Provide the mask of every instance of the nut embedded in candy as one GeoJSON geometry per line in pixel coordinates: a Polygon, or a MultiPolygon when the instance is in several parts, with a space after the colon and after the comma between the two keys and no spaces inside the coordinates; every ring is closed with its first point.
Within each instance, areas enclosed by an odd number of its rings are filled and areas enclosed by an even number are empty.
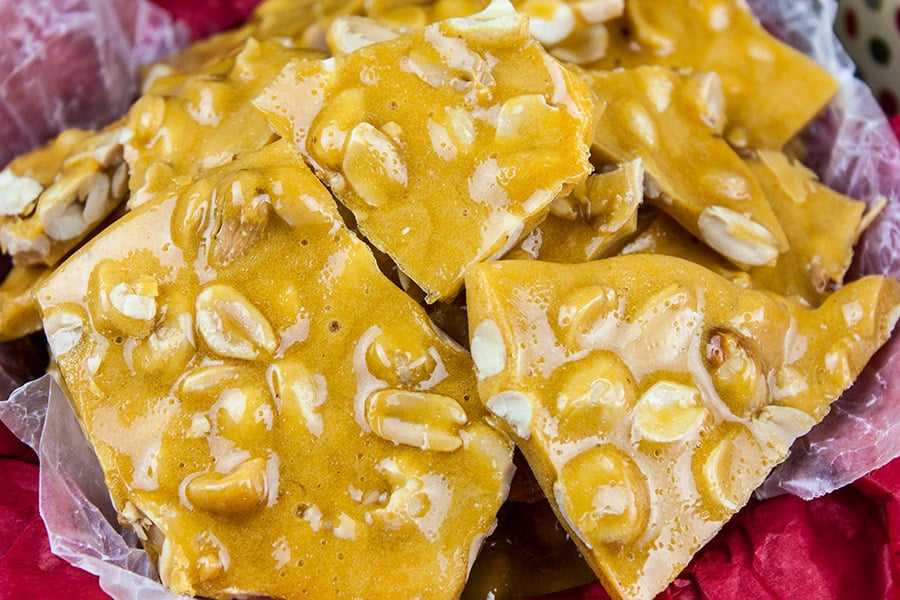
{"type": "Polygon", "coordinates": [[[121,205],[127,193],[128,167],[123,161],[122,147],[119,141],[122,125],[121,120],[99,131],[67,130],[47,145],[12,161],[0,175],[0,246],[20,265],[44,264],[50,266],[56,265],[69,252],[92,234],[99,225],[121,205]]]}
{"type": "Polygon", "coordinates": [[[660,193],[646,193],[646,200],[668,215],[727,259],[740,267],[772,264],[789,246],[781,225],[749,168],[713,128],[696,100],[695,83],[692,76],[659,67],[645,66],[632,69],[590,73],[587,77],[592,89],[606,106],[595,131],[594,149],[620,163],[639,158],[660,193]]]}
{"type": "MultiPolygon", "coordinates": [[[[123,519],[139,531],[167,586],[202,595],[315,593],[418,594],[437,572],[439,595],[456,596],[508,486],[510,442],[494,425],[518,442],[558,513],[614,596],[658,588],[662,579],[628,584],[636,563],[677,565],[744,502],[749,491],[851,381],[891,326],[896,293],[891,282],[867,280],[838,291],[863,219],[861,204],[831,195],[773,141],[794,135],[834,82],[768,39],[737,2],[658,3],[653,0],[529,1],[490,4],[477,0],[328,2],[287,8],[267,1],[249,24],[155,68],[116,141],[68,165],[74,174],[43,190],[61,167],[0,178],[11,221],[35,213],[18,234],[39,254],[48,254],[50,239],[87,236],[105,198],[132,192],[129,214],[42,286],[66,297],[45,298],[45,328],[104,466],[123,519]],[[604,277],[570,277],[565,266],[498,264],[499,272],[528,272],[531,286],[472,319],[472,363],[402,294],[385,283],[336,211],[329,192],[345,204],[345,219],[390,255],[378,259],[411,296],[433,302],[432,313],[467,317],[462,299],[450,305],[466,266],[504,256],[581,263],[620,252],[667,253],[693,258],[739,286],[791,296],[788,300],[723,289],[722,280],[657,257],[594,265],[604,277]],[[774,118],[742,97],[768,65],[779,65],[806,88],[774,118]],[[246,544],[237,526],[263,520],[291,533],[255,547],[261,577],[235,560],[246,544]],[[814,308],[836,338],[823,343],[795,298],[814,308]],[[700,497],[669,497],[665,471],[700,497]],[[748,74],[723,68],[739,47],[747,52],[748,74]],[[815,215],[839,215],[833,238],[815,215]],[[811,338],[817,367],[798,355],[811,338]],[[322,187],[293,152],[292,143],[328,188],[322,187]],[[783,338],[760,341],[764,323],[783,338]],[[673,513],[671,506],[700,506],[697,514],[673,513]],[[119,407],[99,402],[132,393],[119,407]],[[399,306],[404,318],[381,309],[399,306]]],[[[796,89],[777,72],[778,89],[796,89]]]]}

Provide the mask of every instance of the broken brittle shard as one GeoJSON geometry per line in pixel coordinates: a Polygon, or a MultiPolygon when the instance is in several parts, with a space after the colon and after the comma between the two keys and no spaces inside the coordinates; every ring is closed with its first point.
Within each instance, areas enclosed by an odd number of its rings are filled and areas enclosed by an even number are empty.
{"type": "Polygon", "coordinates": [[[172,193],[172,182],[188,182],[205,170],[228,163],[243,153],[261,148],[274,138],[265,120],[250,102],[278,73],[289,60],[299,56],[320,56],[315,52],[288,47],[271,40],[259,41],[250,37],[239,49],[205,65],[200,73],[158,76],[151,87],[130,109],[124,123],[122,136],[125,159],[129,167],[129,207],[133,208],[162,194],[172,193]]]}
{"type": "Polygon", "coordinates": [[[576,186],[569,195],[557,198],[551,205],[549,214],[518,246],[507,254],[506,258],[532,258],[550,261],[576,263],[595,259],[612,251],[637,229],[638,210],[643,200],[643,167],[639,158],[606,171],[590,174],[584,183],[576,186]]]}
{"type": "Polygon", "coordinates": [[[332,198],[286,141],[278,141],[207,172],[193,184],[139,206],[92,240],[47,279],[36,292],[48,340],[76,413],[100,460],[115,507],[157,562],[161,580],[175,592],[211,598],[252,597],[386,597],[455,598],[461,593],[468,571],[507,494],[513,469],[511,440],[484,422],[469,355],[433,327],[422,309],[381,274],[368,247],[345,228],[332,198]]]}
{"type": "Polygon", "coordinates": [[[505,2],[497,2],[472,17],[450,19],[325,60],[294,60],[255,101],[279,134],[295,143],[303,156],[344,205],[353,212],[361,232],[427,294],[427,301],[453,298],[461,288],[466,265],[503,255],[545,217],[550,202],[586,178],[591,171],[588,156],[596,112],[590,90],[576,75],[547,54],[528,32],[528,20],[505,2]]]}
{"type": "Polygon", "coordinates": [[[749,271],[754,287],[801,298],[813,306],[819,305],[831,292],[842,284],[853,257],[853,249],[870,215],[863,215],[867,208],[864,202],[852,199],[821,184],[815,174],[796,160],[776,151],[758,151],[754,157],[746,162],[756,177],[782,225],[791,248],[781,255],[775,266],[757,266],[749,271]]]}
{"type": "Polygon", "coordinates": [[[46,145],[13,160],[0,174],[0,247],[19,265],[56,265],[86,238],[123,203],[128,191],[128,170],[119,140],[122,122],[118,121],[99,131],[67,130],[46,145]]]}
{"type": "Polygon", "coordinates": [[[749,167],[721,136],[724,108],[718,76],[714,74],[686,75],[662,67],[646,66],[586,75],[591,87],[606,107],[596,127],[594,145],[598,151],[618,162],[641,159],[647,176],[646,202],[664,211],[725,258],[740,266],[774,265],[779,254],[788,249],[788,242],[781,225],[749,167]]]}
{"type": "Polygon", "coordinates": [[[827,104],[837,91],[838,83],[824,68],[766,31],[743,0],[627,0],[623,17],[605,24],[609,34],[607,48],[602,58],[585,66],[589,68],[607,70],[645,65],[655,65],[696,72],[716,72],[721,76],[727,122],[725,137],[736,146],[778,150],[799,133],[827,104]]]}
{"type": "Polygon", "coordinates": [[[873,353],[886,341],[900,313],[900,283],[875,275],[842,286],[815,309],[770,293],[746,289],[686,260],[658,255],[613,257],[575,266],[534,261],[501,261],[471,266],[466,281],[471,346],[481,400],[523,452],[552,506],[613,598],[650,599],[665,588],[693,556],[746,501],[775,465],[784,460],[793,441],[826,416],[831,403],[852,383],[873,353]]]}
{"type": "Polygon", "coordinates": [[[847,197],[822,185],[808,169],[780,152],[759,151],[745,161],[758,182],[784,229],[790,248],[779,256],[776,264],[757,266],[741,271],[695,238],[686,230],[663,214],[656,215],[622,250],[623,254],[646,253],[670,255],[690,260],[713,270],[724,277],[747,286],[795,298],[811,306],[817,306],[842,284],[853,255],[853,247],[868,217],[864,215],[865,203],[847,197]]]}

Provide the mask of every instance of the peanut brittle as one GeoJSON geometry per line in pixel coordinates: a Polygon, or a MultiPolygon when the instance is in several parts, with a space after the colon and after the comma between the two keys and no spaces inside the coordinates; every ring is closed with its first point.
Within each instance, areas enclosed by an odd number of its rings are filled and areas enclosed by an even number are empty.
{"type": "Polygon", "coordinates": [[[756,148],[780,149],[804,127],[831,100],[839,85],[825,69],[766,32],[742,0],[627,0],[625,8],[625,16],[608,25],[608,47],[603,58],[587,67],[598,69],[610,69],[652,64],[680,69],[717,72],[722,81],[728,127],[725,135],[734,142],[756,148]]]}
{"type": "Polygon", "coordinates": [[[875,275],[842,286],[813,311],[789,299],[740,287],[693,263],[665,256],[634,255],[574,265],[529,261],[502,261],[471,266],[466,279],[471,344],[481,400],[518,443],[554,508],[609,593],[615,598],[648,599],[659,593],[699,549],[746,501],[772,468],[785,457],[792,442],[824,417],[830,405],[852,382],[877,348],[886,341],[900,312],[900,283],[875,275]]]}
{"type": "Polygon", "coordinates": [[[592,260],[608,252],[637,228],[637,211],[643,199],[643,170],[640,159],[636,159],[610,171],[594,173],[582,184],[576,186],[568,196],[558,198],[551,204],[549,213],[545,220],[530,233],[517,248],[507,254],[507,258],[519,258],[530,257],[543,260],[574,263],[592,260]]]}
{"type": "Polygon", "coordinates": [[[121,204],[130,189],[135,195],[129,204],[138,205],[175,179],[226,162],[242,151],[258,148],[272,139],[267,126],[249,102],[290,57],[320,54],[285,47],[324,47],[324,27],[317,22],[322,13],[340,13],[352,7],[341,0],[324,3],[268,3],[246,25],[195,44],[184,51],[149,68],[144,81],[144,95],[131,110],[129,121],[115,123],[98,132],[69,129],[41,148],[19,157],[0,173],[0,246],[20,264],[56,264],[87,237],[121,204]],[[319,33],[306,33],[315,24],[319,33]],[[307,45],[305,37],[317,38],[307,45]],[[123,140],[127,163],[123,162],[123,140]]]}
{"type": "Polygon", "coordinates": [[[434,329],[422,309],[381,275],[368,248],[344,227],[332,198],[286,142],[277,142],[210,171],[193,185],[136,208],[74,255],[37,292],[46,333],[79,418],[101,461],[115,507],[158,561],[161,580],[176,592],[213,598],[276,597],[456,598],[470,566],[506,495],[512,472],[512,442],[482,421],[470,356],[434,329]]]}
{"type": "Polygon", "coordinates": [[[597,125],[594,143],[596,148],[618,162],[640,158],[652,183],[645,192],[646,201],[667,213],[715,250],[739,266],[771,264],[789,247],[783,230],[752,173],[733,149],[720,136],[722,106],[717,76],[710,74],[686,76],[664,68],[651,66],[587,75],[592,88],[606,107],[597,125]]]}
{"type": "MultiPolygon", "coordinates": [[[[587,64],[598,60],[604,56],[609,38],[605,23],[623,15],[625,0],[510,0],[516,10],[529,18],[529,32],[557,59],[575,64],[587,64]]],[[[469,16],[483,10],[490,2],[485,0],[367,0],[363,7],[366,15],[384,23],[400,27],[423,27],[432,23],[450,18],[469,16]]]]}
{"type": "Polygon", "coordinates": [[[172,193],[172,181],[188,183],[200,172],[229,162],[242,153],[260,148],[274,138],[264,118],[249,103],[275,76],[288,61],[298,56],[320,56],[313,52],[289,48],[275,41],[259,41],[250,37],[238,52],[206,67],[206,71],[188,76],[171,77],[156,84],[153,91],[145,94],[129,110],[123,133],[125,156],[130,169],[130,207],[136,207],[163,192],[172,193]]]}
{"type": "Polygon", "coordinates": [[[121,122],[117,122],[99,131],[67,130],[43,147],[14,159],[0,174],[0,246],[19,265],[54,265],[92,233],[96,227],[119,207],[127,194],[128,172],[123,160],[120,142],[121,122]]]}
{"type": "Polygon", "coordinates": [[[759,151],[747,164],[755,175],[782,225],[790,245],[790,250],[780,256],[776,265],[755,267],[749,271],[755,287],[802,298],[814,306],[819,305],[831,291],[843,283],[844,276],[851,263],[854,247],[861,231],[865,203],[849,198],[821,184],[810,170],[779,152],[771,151],[759,151]]]}
{"type": "Polygon", "coordinates": [[[26,336],[41,329],[40,316],[32,297],[32,292],[35,286],[45,278],[50,269],[43,265],[33,265],[29,266],[13,266],[0,285],[0,343],[26,336]]]}
{"type": "Polygon", "coordinates": [[[469,16],[482,11],[491,1],[489,0],[367,0],[363,4],[364,14],[379,22],[400,27],[424,27],[435,22],[452,18],[469,16]]]}
{"type": "Polygon", "coordinates": [[[658,211],[648,216],[640,232],[621,249],[620,254],[660,254],[685,259],[709,269],[735,284],[744,287],[752,287],[749,272],[740,269],[722,257],[664,213],[658,211]]]}
{"type": "Polygon", "coordinates": [[[223,59],[238,53],[252,38],[258,42],[273,41],[290,48],[315,50],[321,52],[328,52],[325,35],[328,25],[337,15],[362,13],[363,0],[264,0],[258,4],[248,19],[240,25],[207,38],[195,41],[182,51],[149,66],[145,72],[142,88],[142,93],[158,93],[162,91],[157,85],[169,85],[172,79],[213,71],[223,64],[223,59]]]}
{"type": "Polygon", "coordinates": [[[378,248],[395,260],[401,270],[426,292],[428,301],[451,298],[460,290],[466,265],[502,255],[543,218],[550,202],[589,174],[588,144],[593,134],[594,107],[589,90],[580,79],[550,57],[528,33],[526,17],[513,12],[509,3],[498,2],[469,19],[452,19],[324,61],[294,60],[255,102],[279,134],[293,142],[342,203],[353,212],[361,232],[378,248]]]}
{"type": "Polygon", "coordinates": [[[745,271],[737,269],[697,240],[681,227],[662,216],[656,218],[621,251],[626,254],[641,253],[665,254],[687,259],[711,269],[724,277],[754,288],[797,298],[812,306],[817,306],[835,289],[841,285],[852,258],[852,250],[861,229],[865,204],[842,195],[819,183],[810,171],[781,153],[772,151],[759,151],[754,158],[745,161],[755,176],[784,229],[791,248],[780,255],[776,264],[752,267],[745,271]]]}

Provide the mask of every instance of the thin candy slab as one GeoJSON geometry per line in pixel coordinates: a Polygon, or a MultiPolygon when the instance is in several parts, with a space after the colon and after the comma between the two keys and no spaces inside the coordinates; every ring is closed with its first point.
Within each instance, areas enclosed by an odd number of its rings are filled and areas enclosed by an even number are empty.
{"type": "Polygon", "coordinates": [[[693,263],[665,256],[633,255],[574,265],[529,261],[502,261],[470,267],[466,281],[472,355],[476,363],[481,400],[521,448],[551,504],[609,593],[616,598],[651,599],[677,575],[695,553],[745,502],[774,466],[785,458],[792,442],[825,416],[831,403],[852,383],[868,359],[886,340],[900,312],[900,284],[880,276],[864,278],[839,289],[815,310],[776,295],[742,288],[693,263]]]}
{"type": "Polygon", "coordinates": [[[255,102],[281,136],[290,139],[339,200],[353,212],[361,232],[427,293],[428,301],[451,298],[460,290],[466,265],[504,254],[546,215],[549,202],[589,175],[588,151],[594,124],[594,105],[587,85],[543,50],[528,32],[528,19],[501,2],[472,17],[448,20],[323,61],[293,60],[255,102]]]}
{"type": "Polygon", "coordinates": [[[134,529],[158,564],[162,581],[178,593],[214,598],[261,596],[282,598],[369,597],[455,598],[507,492],[512,470],[510,441],[482,421],[469,355],[434,329],[420,307],[381,274],[368,248],[344,227],[332,198],[284,141],[247,154],[164,199],[143,204],[79,251],[37,291],[44,327],[76,413],[98,455],[120,520],[134,529]]]}

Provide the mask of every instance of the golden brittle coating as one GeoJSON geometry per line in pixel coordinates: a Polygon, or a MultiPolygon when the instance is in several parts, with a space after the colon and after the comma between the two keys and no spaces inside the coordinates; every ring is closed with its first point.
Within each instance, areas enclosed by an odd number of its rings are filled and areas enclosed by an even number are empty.
{"type": "Polygon", "coordinates": [[[709,246],[737,265],[774,264],[779,254],[788,248],[787,239],[778,220],[751,171],[721,136],[722,104],[717,75],[709,74],[686,76],[665,68],[649,66],[587,75],[592,88],[606,107],[597,125],[594,143],[597,149],[619,162],[640,158],[649,180],[645,197],[647,202],[666,212],[709,246]]]}
{"type": "Polygon", "coordinates": [[[866,209],[865,203],[852,199],[819,183],[815,174],[798,162],[777,151],[758,151],[755,158],[746,161],[759,183],[784,229],[791,248],[780,256],[776,265],[755,267],[749,270],[754,287],[770,290],[783,295],[802,298],[813,306],[819,305],[830,293],[841,285],[852,260],[853,248],[863,228],[863,214],[866,209]]]}
{"type": "Polygon", "coordinates": [[[272,140],[273,136],[265,120],[250,102],[280,71],[287,62],[299,56],[320,56],[313,52],[286,47],[277,41],[258,41],[251,37],[234,53],[206,66],[202,73],[159,78],[152,90],[144,95],[130,108],[123,130],[124,155],[130,170],[129,186],[131,194],[128,205],[133,208],[159,195],[172,192],[172,183],[186,184],[203,171],[228,163],[243,153],[258,149],[272,140]]]}
{"type": "Polygon", "coordinates": [[[143,77],[142,93],[155,93],[160,91],[159,85],[167,86],[173,79],[213,71],[222,64],[223,58],[233,57],[251,40],[276,42],[287,48],[304,49],[327,52],[326,31],[334,17],[347,14],[361,14],[363,10],[363,0],[265,0],[259,3],[245,22],[231,29],[214,34],[208,38],[197,40],[181,51],[147,67],[143,77]]]}
{"type": "Polygon", "coordinates": [[[471,345],[481,400],[522,449],[551,503],[611,595],[631,599],[652,598],[666,586],[786,455],[792,442],[825,416],[831,403],[852,383],[872,354],[886,341],[900,312],[900,283],[876,275],[843,286],[815,310],[776,295],[742,288],[691,262],[659,255],[634,255],[574,265],[529,261],[502,261],[470,267],[466,279],[471,345]]]}
{"type": "Polygon", "coordinates": [[[121,122],[116,122],[99,131],[67,130],[46,145],[14,160],[0,173],[0,247],[19,265],[56,265],[73,249],[93,233],[96,228],[119,207],[127,195],[128,175],[120,142],[121,122]]]}
{"type": "Polygon", "coordinates": [[[727,120],[726,137],[736,143],[756,148],[780,149],[821,111],[837,91],[838,84],[825,69],[764,30],[743,0],[627,0],[623,17],[607,24],[609,34],[608,47],[603,58],[586,66],[593,69],[611,69],[644,65],[656,65],[699,72],[715,72],[721,77],[727,120]]]}
{"type": "Polygon", "coordinates": [[[641,232],[622,249],[623,254],[646,253],[665,254],[687,259],[702,265],[733,281],[758,289],[796,298],[812,306],[817,306],[841,285],[852,258],[852,250],[863,226],[864,203],[849,198],[822,185],[809,170],[780,152],[760,151],[745,161],[756,178],[784,229],[791,248],[780,255],[775,265],[756,266],[743,271],[728,262],[671,220],[661,215],[652,219],[641,232]]]}
{"type": "Polygon", "coordinates": [[[35,286],[45,278],[51,269],[43,265],[33,265],[29,266],[13,266],[0,285],[0,342],[16,339],[40,330],[41,326],[40,316],[32,297],[32,292],[35,286]]]}
{"type": "Polygon", "coordinates": [[[582,81],[546,53],[528,33],[526,18],[501,3],[467,19],[452,19],[324,61],[293,61],[254,103],[265,112],[277,132],[291,140],[356,219],[360,230],[374,245],[394,259],[401,270],[426,291],[428,301],[453,297],[460,290],[466,265],[503,254],[543,218],[551,201],[589,175],[588,146],[593,133],[594,109],[590,93],[582,81]]]}
{"type": "Polygon", "coordinates": [[[101,461],[115,507],[158,559],[161,580],[177,592],[216,598],[238,596],[304,597],[458,597],[476,553],[507,493],[512,470],[510,441],[482,421],[470,356],[434,329],[420,307],[381,275],[369,250],[343,226],[332,198],[286,142],[276,142],[208,173],[191,186],[132,211],[56,271],[37,293],[48,338],[78,415],[101,461]]]}
{"type": "Polygon", "coordinates": [[[549,589],[580,584],[589,572],[555,520],[557,516],[612,596],[648,598],[675,576],[852,380],[892,328],[900,298],[897,282],[874,277],[840,287],[862,222],[862,205],[824,188],[780,150],[834,93],[835,82],[822,70],[765,33],[740,0],[266,0],[246,23],[147,69],[142,96],[121,122],[100,133],[71,131],[0,172],[0,240],[20,263],[56,264],[101,225],[95,219],[131,193],[127,213],[56,271],[18,265],[0,288],[0,338],[20,335],[38,324],[28,296],[35,285],[46,332],[76,412],[101,461],[120,520],[137,532],[171,590],[207,597],[457,597],[511,483],[513,437],[540,480],[511,505],[546,495],[552,507],[533,525],[512,519],[491,546],[469,594],[528,595],[535,578],[549,589]],[[512,557],[529,533],[564,551],[512,557]],[[473,348],[477,365],[433,323],[473,348]],[[375,247],[376,258],[348,227],[357,228],[375,247]],[[684,256],[722,275],[677,259],[652,254],[684,256]],[[538,261],[491,261],[504,254],[538,261]],[[459,294],[467,268],[468,305],[459,294]],[[617,252],[646,255],[597,260],[617,252]]]}
{"type": "Polygon", "coordinates": [[[518,247],[507,254],[506,258],[523,258],[530,257],[543,260],[576,263],[595,259],[614,250],[619,242],[636,231],[638,210],[643,200],[643,185],[644,173],[640,158],[610,170],[591,174],[582,184],[577,185],[570,195],[558,198],[551,204],[549,215],[522,242],[518,247]]]}

